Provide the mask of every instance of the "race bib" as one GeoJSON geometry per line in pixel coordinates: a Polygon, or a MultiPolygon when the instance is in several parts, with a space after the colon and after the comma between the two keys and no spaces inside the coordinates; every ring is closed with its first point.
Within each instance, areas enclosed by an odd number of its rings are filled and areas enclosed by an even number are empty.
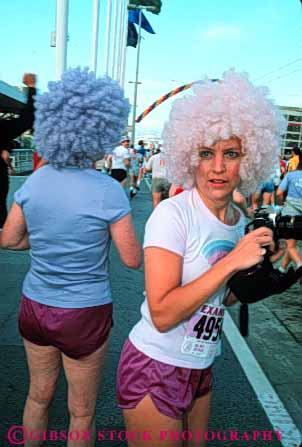
{"type": "Polygon", "coordinates": [[[200,310],[192,316],[188,323],[185,336],[181,348],[181,352],[184,354],[191,355],[206,360],[206,363],[211,363],[214,361],[221,336],[224,316],[224,306],[208,304],[204,304],[200,310]]]}

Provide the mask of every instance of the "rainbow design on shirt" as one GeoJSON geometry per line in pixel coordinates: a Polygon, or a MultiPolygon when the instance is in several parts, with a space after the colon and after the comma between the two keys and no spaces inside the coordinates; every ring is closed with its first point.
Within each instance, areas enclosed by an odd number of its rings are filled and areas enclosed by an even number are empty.
{"type": "Polygon", "coordinates": [[[216,241],[211,241],[206,244],[202,249],[201,251],[201,255],[203,255],[209,264],[212,266],[217,262],[224,257],[235,247],[235,243],[231,241],[227,240],[214,240],[216,241]]]}

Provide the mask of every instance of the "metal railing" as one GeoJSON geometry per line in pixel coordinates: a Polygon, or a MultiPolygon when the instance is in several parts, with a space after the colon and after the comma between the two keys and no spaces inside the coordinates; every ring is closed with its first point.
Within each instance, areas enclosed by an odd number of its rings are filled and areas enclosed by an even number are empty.
{"type": "Polygon", "coordinates": [[[32,171],[33,165],[33,150],[29,148],[17,148],[19,149],[14,149],[11,154],[11,159],[12,165],[16,174],[27,173],[32,171]]]}

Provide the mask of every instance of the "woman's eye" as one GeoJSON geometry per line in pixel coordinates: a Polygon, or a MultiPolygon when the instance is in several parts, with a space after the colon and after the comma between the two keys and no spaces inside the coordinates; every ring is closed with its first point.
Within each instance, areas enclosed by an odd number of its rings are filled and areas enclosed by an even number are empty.
{"type": "Polygon", "coordinates": [[[240,153],[236,151],[231,150],[226,152],[225,153],[225,157],[229,158],[230,159],[235,159],[240,157],[240,153]]]}
{"type": "Polygon", "coordinates": [[[212,153],[211,151],[203,150],[204,151],[200,151],[199,154],[200,158],[207,159],[212,157],[212,153]]]}

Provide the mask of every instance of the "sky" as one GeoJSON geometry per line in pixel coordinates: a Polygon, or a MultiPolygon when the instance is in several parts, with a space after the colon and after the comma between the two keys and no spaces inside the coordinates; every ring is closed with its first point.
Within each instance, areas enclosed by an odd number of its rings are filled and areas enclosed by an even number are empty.
{"type": "MultiPolygon", "coordinates": [[[[137,115],[161,96],[180,85],[206,78],[219,78],[225,70],[232,68],[249,73],[251,80],[258,85],[268,85],[272,99],[279,105],[302,107],[302,6],[300,0],[162,0],[161,14],[144,13],[157,34],[152,35],[143,31],[140,58],[137,115]]],[[[0,79],[12,85],[20,85],[23,73],[28,71],[37,73],[39,90],[45,91],[48,81],[56,79],[55,49],[50,46],[51,31],[55,31],[56,0],[1,0],[0,13],[0,48],[1,54],[0,79]]],[[[67,60],[67,67],[90,66],[91,62],[93,0],[69,0],[68,32],[69,36],[67,60]]],[[[136,126],[137,137],[151,133],[160,136],[164,123],[168,118],[174,96],[158,107],[136,126]]],[[[105,45],[107,0],[100,0],[100,25],[97,76],[105,73],[105,45]]],[[[135,80],[136,60],[136,49],[128,46],[125,82],[125,94],[133,104],[134,84],[128,83],[135,80]]],[[[133,120],[130,114],[129,123],[133,120]]]]}

